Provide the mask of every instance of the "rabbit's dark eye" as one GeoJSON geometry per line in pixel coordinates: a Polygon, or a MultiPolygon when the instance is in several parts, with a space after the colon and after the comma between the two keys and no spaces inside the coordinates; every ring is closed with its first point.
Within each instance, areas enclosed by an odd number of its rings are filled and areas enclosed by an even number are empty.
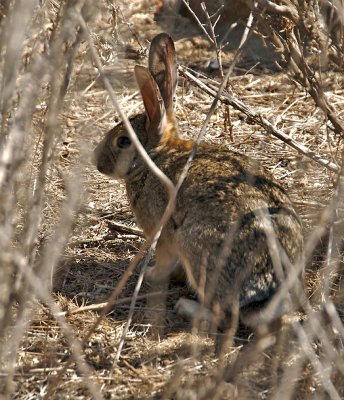
{"type": "Polygon", "coordinates": [[[128,148],[131,144],[131,139],[125,136],[120,136],[117,140],[117,146],[122,149],[128,148]]]}

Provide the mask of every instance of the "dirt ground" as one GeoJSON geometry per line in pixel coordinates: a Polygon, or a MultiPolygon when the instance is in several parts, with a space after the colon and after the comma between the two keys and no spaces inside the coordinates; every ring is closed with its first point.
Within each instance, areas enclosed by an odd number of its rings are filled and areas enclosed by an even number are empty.
{"type": "MultiPolygon", "coordinates": [[[[113,291],[129,264],[144,242],[127,202],[124,183],[110,179],[97,172],[92,159],[92,150],[105,134],[119,119],[92,61],[87,44],[82,42],[77,56],[71,82],[60,119],[64,139],[58,146],[58,158],[51,170],[51,180],[47,196],[44,241],[60,219],[60,205],[64,198],[65,176],[72,176],[81,159],[82,205],[76,217],[76,223],[55,277],[54,296],[63,311],[71,311],[83,306],[105,302],[113,291]]],[[[118,297],[122,299],[106,317],[85,344],[85,359],[92,370],[92,380],[99,385],[105,399],[208,399],[261,399],[272,398],[274,387],[271,380],[272,352],[266,351],[243,371],[235,383],[218,382],[215,377],[223,361],[214,357],[214,340],[201,332],[197,332],[174,312],[174,304],[181,295],[190,295],[187,287],[175,284],[170,287],[164,337],[157,339],[152,337],[145,319],[146,302],[145,295],[151,288],[144,282],[118,363],[113,366],[120,339],[127,320],[131,298],[139,275],[136,270],[118,297]]],[[[216,56],[209,43],[187,19],[155,21],[152,2],[135,0],[128,2],[120,1],[116,24],[108,2],[104,2],[90,26],[93,41],[123,110],[130,116],[143,108],[133,77],[134,64],[146,64],[146,51],[152,36],[166,29],[175,40],[179,63],[219,80],[218,69],[211,69],[216,56]]],[[[304,90],[288,78],[287,70],[279,71],[273,66],[269,53],[260,54],[254,40],[234,69],[229,81],[233,94],[297,141],[332,161],[339,160],[340,142],[326,130],[325,117],[304,90]]],[[[249,124],[242,113],[230,108],[232,132],[224,127],[225,106],[220,105],[211,120],[203,140],[214,143],[225,143],[228,147],[259,159],[289,193],[303,222],[306,236],[318,222],[320,213],[331,196],[336,178],[329,170],[301,155],[256,125],[249,124]]],[[[41,399],[47,388],[71,354],[70,344],[43,304],[37,304],[19,352],[15,377],[16,387],[14,399],[41,399]]],[[[176,110],[181,132],[187,137],[196,138],[213,99],[184,79],[180,79],[177,91],[176,110]]],[[[92,398],[85,386],[85,379],[73,362],[65,372],[52,399],[86,399],[92,398]]],[[[327,398],[312,367],[306,363],[296,385],[295,399],[327,398]]],[[[342,73],[330,70],[323,74],[323,84],[330,100],[339,109],[344,109],[344,77],[342,73]]],[[[67,320],[77,337],[83,338],[96,320],[100,310],[88,310],[67,315],[67,320]]],[[[242,328],[237,334],[235,343],[224,358],[228,364],[251,341],[252,333],[242,328]]],[[[310,296],[317,293],[317,277],[322,263],[315,257],[306,274],[310,296]]],[[[234,54],[233,45],[222,56],[225,69],[229,66],[234,54]]],[[[35,130],[39,137],[41,111],[36,113],[35,130]]],[[[343,377],[339,373],[338,389],[344,397],[343,377]]],[[[291,336],[288,346],[295,342],[291,336]]],[[[285,366],[293,361],[287,358],[285,366]]],[[[279,356],[284,357],[283,348],[279,356]]]]}

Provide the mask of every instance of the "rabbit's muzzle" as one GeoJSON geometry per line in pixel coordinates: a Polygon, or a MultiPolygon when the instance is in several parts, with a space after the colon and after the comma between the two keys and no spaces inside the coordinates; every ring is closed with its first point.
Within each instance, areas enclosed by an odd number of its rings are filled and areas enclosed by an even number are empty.
{"type": "Polygon", "coordinates": [[[110,161],[108,157],[104,148],[104,143],[100,142],[94,151],[94,162],[99,172],[106,175],[111,175],[113,172],[113,165],[110,161]]]}

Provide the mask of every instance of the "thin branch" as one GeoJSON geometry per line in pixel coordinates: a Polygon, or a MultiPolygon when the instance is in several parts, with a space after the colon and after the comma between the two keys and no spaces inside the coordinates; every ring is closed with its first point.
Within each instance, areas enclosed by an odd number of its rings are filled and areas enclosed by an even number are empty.
{"type": "Polygon", "coordinates": [[[198,17],[192,9],[189,4],[188,1],[184,0],[182,0],[184,4],[188,10],[194,18],[199,26],[202,30],[204,34],[208,37],[209,41],[214,44],[212,38],[206,29],[204,25],[199,19],[198,17]]]}
{"type": "Polygon", "coordinates": [[[289,2],[287,6],[281,5],[276,4],[276,3],[269,0],[255,0],[254,4],[252,0],[244,0],[248,7],[250,7],[252,10],[257,9],[256,4],[258,5],[259,9],[263,9],[268,11],[271,13],[279,14],[279,15],[288,17],[290,19],[296,24],[300,23],[299,22],[299,14],[297,10],[294,5],[290,2],[289,2]]]}
{"type": "MultiPolygon", "coordinates": [[[[330,170],[334,172],[338,172],[339,168],[337,165],[323,158],[313,151],[303,145],[298,143],[293,139],[277,128],[267,120],[260,114],[254,111],[241,101],[226,93],[226,94],[221,95],[220,99],[223,103],[231,105],[236,109],[244,113],[249,119],[251,121],[263,127],[268,132],[299,152],[330,170]]],[[[217,93],[203,82],[190,73],[188,68],[179,65],[179,70],[180,74],[189,80],[209,95],[215,97],[217,93]]]]}
{"type": "MultiPolygon", "coordinates": [[[[91,304],[66,311],[61,312],[59,315],[69,316],[89,311],[97,311],[102,310],[106,307],[108,306],[108,301],[106,302],[94,304],[91,304]]],[[[118,305],[130,303],[132,302],[132,296],[128,297],[122,298],[116,300],[113,305],[113,307],[117,306],[118,305]]],[[[160,292],[152,292],[141,295],[137,295],[136,300],[144,300],[150,297],[153,297],[160,294],[160,292]]],[[[169,291],[169,293],[174,293],[171,291],[169,291]]]]}
{"type": "Polygon", "coordinates": [[[220,45],[218,44],[216,35],[214,30],[215,26],[215,22],[213,25],[210,17],[205,4],[206,3],[202,2],[201,5],[203,11],[205,15],[207,24],[210,32],[209,36],[212,38],[211,43],[213,44],[215,51],[220,73],[221,79],[223,79],[224,75],[222,63],[222,49],[220,45]]]}

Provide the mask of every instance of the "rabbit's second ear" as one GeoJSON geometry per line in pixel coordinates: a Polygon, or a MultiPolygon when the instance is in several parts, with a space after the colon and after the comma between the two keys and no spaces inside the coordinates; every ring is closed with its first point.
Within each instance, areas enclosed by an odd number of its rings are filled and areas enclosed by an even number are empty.
{"type": "Polygon", "coordinates": [[[175,93],[177,82],[177,72],[175,48],[172,38],[166,33],[160,33],[154,37],[151,43],[149,54],[149,61],[148,59],[149,71],[157,83],[167,111],[171,110],[173,107],[173,98],[175,93]]]}
{"type": "Polygon", "coordinates": [[[135,67],[135,74],[144,104],[147,117],[146,128],[148,135],[148,141],[152,144],[160,140],[160,138],[163,132],[163,126],[165,119],[166,112],[165,110],[164,103],[160,95],[159,88],[147,68],[137,65],[135,67]]]}

